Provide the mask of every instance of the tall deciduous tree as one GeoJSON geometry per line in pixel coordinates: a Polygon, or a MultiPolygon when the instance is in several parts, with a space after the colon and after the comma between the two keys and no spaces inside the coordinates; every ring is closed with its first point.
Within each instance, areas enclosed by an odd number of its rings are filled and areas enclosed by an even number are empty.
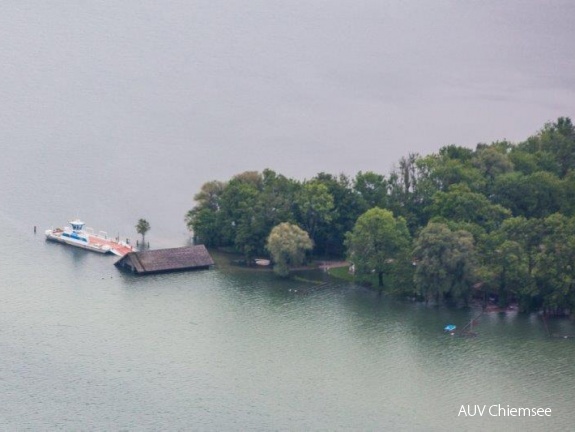
{"type": "Polygon", "coordinates": [[[387,207],[397,215],[405,218],[410,229],[414,230],[420,224],[424,217],[423,209],[428,199],[425,188],[420,187],[420,183],[428,174],[427,170],[428,166],[423,162],[421,157],[418,154],[412,153],[406,157],[402,157],[399,162],[399,166],[393,169],[387,180],[388,190],[389,195],[387,201],[387,207]]]}
{"type": "Polygon", "coordinates": [[[554,123],[547,123],[540,134],[533,139],[536,144],[540,149],[551,153],[554,157],[559,167],[559,173],[561,177],[565,176],[569,171],[575,169],[575,128],[570,118],[561,117],[554,123]]]}
{"type": "Polygon", "coordinates": [[[280,224],[273,228],[267,239],[266,248],[270,253],[274,262],[274,271],[281,276],[288,276],[290,271],[290,267],[301,265],[305,257],[306,251],[311,250],[314,245],[306,232],[297,226],[286,222],[280,224]]]}
{"type": "Polygon", "coordinates": [[[517,241],[505,240],[504,232],[500,231],[484,237],[485,246],[482,255],[483,265],[481,269],[481,279],[484,284],[485,292],[496,293],[499,306],[506,307],[512,299],[519,299],[522,309],[530,304],[530,298],[535,290],[535,285],[529,276],[528,269],[528,257],[523,248],[517,241]]]}
{"type": "Polygon", "coordinates": [[[233,245],[236,250],[244,255],[246,262],[249,263],[259,250],[263,248],[265,240],[265,234],[258,231],[257,217],[256,210],[260,193],[257,187],[257,179],[249,172],[244,175],[240,175],[231,180],[222,195],[222,233],[227,244],[233,245]]]}
{"type": "Polygon", "coordinates": [[[500,205],[492,204],[486,196],[479,193],[471,192],[468,186],[461,184],[451,186],[447,192],[436,192],[433,197],[433,202],[427,209],[431,215],[439,216],[459,222],[469,222],[477,224],[488,230],[496,229],[501,224],[503,220],[511,216],[511,212],[507,209],[500,205]]]}
{"type": "Polygon", "coordinates": [[[316,180],[305,183],[295,198],[297,207],[298,207],[302,222],[304,227],[314,241],[315,235],[319,225],[330,222],[332,218],[331,212],[334,207],[334,198],[329,192],[327,186],[316,180]]]}
{"type": "Polygon", "coordinates": [[[363,275],[373,272],[377,273],[379,286],[383,287],[383,275],[390,271],[397,259],[405,259],[405,254],[409,249],[411,240],[405,219],[401,217],[395,218],[391,211],[375,207],[369,210],[359,217],[352,231],[347,233],[346,238],[347,254],[348,258],[355,266],[356,274],[363,275]]]}
{"type": "Polygon", "coordinates": [[[565,201],[563,198],[565,193],[565,182],[563,182],[555,175],[550,172],[539,171],[529,175],[524,175],[518,172],[509,173],[498,177],[494,183],[492,200],[508,208],[512,211],[514,216],[523,216],[529,218],[542,218],[557,212],[565,201]]]}
{"type": "Polygon", "coordinates": [[[547,311],[553,313],[562,313],[562,309],[572,309],[575,305],[575,234],[575,221],[560,214],[554,214],[542,220],[545,234],[538,248],[533,273],[537,286],[537,295],[541,300],[541,306],[547,311]]]}
{"type": "Polygon", "coordinates": [[[519,243],[527,255],[528,275],[532,277],[538,251],[545,235],[545,227],[543,221],[535,218],[529,219],[523,217],[509,218],[502,224],[501,231],[504,232],[508,239],[519,243]]]}
{"type": "Polygon", "coordinates": [[[193,232],[194,240],[205,244],[209,246],[220,246],[223,241],[222,217],[221,213],[222,195],[228,183],[217,181],[211,181],[202,185],[201,190],[193,197],[197,204],[192,210],[188,211],[185,217],[186,224],[189,230],[193,232]]]}
{"type": "Polygon", "coordinates": [[[415,282],[420,294],[425,297],[426,301],[433,298],[437,301],[449,298],[467,301],[469,298],[476,268],[476,261],[473,237],[470,233],[462,230],[453,232],[445,224],[435,223],[429,223],[421,232],[415,242],[414,257],[416,261],[415,282]]]}
{"type": "Polygon", "coordinates": [[[387,184],[383,175],[369,171],[364,173],[365,172],[360,171],[353,181],[353,189],[355,193],[359,198],[359,205],[366,211],[372,208],[377,207],[384,208],[387,201],[387,184]]]}
{"type": "Polygon", "coordinates": [[[473,163],[482,173],[485,178],[491,183],[497,176],[513,171],[513,164],[510,160],[507,154],[507,150],[511,144],[504,142],[499,143],[495,143],[489,146],[479,145],[473,159],[473,163]]]}
{"type": "Polygon", "coordinates": [[[329,224],[322,222],[319,223],[313,238],[315,245],[314,249],[317,253],[332,256],[342,256],[344,253],[344,245],[345,233],[352,229],[357,219],[364,212],[360,208],[359,197],[353,193],[350,178],[341,173],[338,177],[325,173],[319,173],[312,181],[317,182],[327,187],[328,192],[333,198],[333,208],[330,212],[330,219],[329,224]]]}

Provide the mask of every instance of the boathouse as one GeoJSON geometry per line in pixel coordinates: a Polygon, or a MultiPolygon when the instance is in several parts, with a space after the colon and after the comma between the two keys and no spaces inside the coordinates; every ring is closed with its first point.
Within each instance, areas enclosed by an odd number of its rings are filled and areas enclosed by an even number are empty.
{"type": "Polygon", "coordinates": [[[204,245],[193,245],[195,246],[186,247],[152,250],[128,253],[116,262],[115,266],[121,269],[127,270],[140,275],[147,274],[194,270],[206,269],[214,265],[214,261],[207,250],[204,245]]]}

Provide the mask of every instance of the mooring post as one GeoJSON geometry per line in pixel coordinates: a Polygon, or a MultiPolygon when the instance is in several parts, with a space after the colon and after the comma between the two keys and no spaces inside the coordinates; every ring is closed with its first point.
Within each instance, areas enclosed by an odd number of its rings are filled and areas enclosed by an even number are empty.
{"type": "Polygon", "coordinates": [[[34,233],[35,235],[37,231],[37,227],[35,226],[34,226],[34,233]]]}
{"type": "Polygon", "coordinates": [[[546,330],[549,337],[553,336],[552,335],[548,326],[547,319],[547,315],[545,311],[542,316],[543,322],[546,330]]]}

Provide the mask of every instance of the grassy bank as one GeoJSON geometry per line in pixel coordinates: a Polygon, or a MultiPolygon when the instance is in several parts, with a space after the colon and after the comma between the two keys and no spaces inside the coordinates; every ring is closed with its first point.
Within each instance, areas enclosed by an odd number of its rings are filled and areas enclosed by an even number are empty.
{"type": "MultiPolygon", "coordinates": [[[[370,287],[377,288],[379,283],[377,274],[364,275],[360,278],[350,273],[348,267],[339,267],[335,268],[332,268],[327,271],[332,276],[338,279],[353,283],[357,283],[361,285],[370,287]]],[[[388,277],[384,276],[384,284],[388,287],[390,282],[388,277]]]]}

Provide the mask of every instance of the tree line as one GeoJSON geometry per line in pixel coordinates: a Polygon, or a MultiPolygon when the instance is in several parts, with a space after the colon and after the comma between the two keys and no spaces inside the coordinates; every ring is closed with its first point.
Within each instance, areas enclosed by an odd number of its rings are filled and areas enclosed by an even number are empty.
{"type": "Polygon", "coordinates": [[[386,287],[427,300],[466,303],[475,295],[494,298],[502,307],[515,300],[523,310],[542,309],[559,314],[575,307],[575,128],[569,118],[561,117],[555,122],[545,124],[543,128],[523,142],[498,141],[490,144],[478,144],[475,149],[454,145],[445,146],[436,153],[424,156],[413,154],[401,158],[388,175],[359,171],[354,177],[321,173],[304,181],[288,178],[269,169],[259,172],[244,172],[225,182],[213,181],[204,184],[195,197],[196,206],[186,214],[186,223],[197,241],[213,247],[230,247],[243,254],[249,263],[256,256],[269,255],[267,244],[272,229],[285,222],[305,230],[312,242],[312,254],[318,256],[345,257],[353,263],[357,280],[375,280],[382,289],[386,287]]]}

